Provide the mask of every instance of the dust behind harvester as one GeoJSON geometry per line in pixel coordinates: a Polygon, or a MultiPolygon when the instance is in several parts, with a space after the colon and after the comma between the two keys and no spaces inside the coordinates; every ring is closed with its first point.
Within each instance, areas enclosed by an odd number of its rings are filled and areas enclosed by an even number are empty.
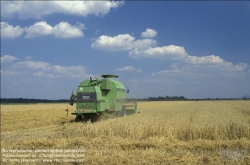
{"type": "Polygon", "coordinates": [[[92,78],[85,80],[81,82],[77,89],[77,93],[72,92],[70,99],[70,105],[74,105],[74,101],[76,98],[76,110],[71,114],[76,116],[75,121],[89,121],[87,120],[96,121],[100,119],[125,116],[136,113],[137,106],[137,102],[131,102],[126,98],[126,94],[128,91],[123,84],[110,78],[118,78],[118,75],[108,74],[106,75],[100,75],[103,79],[96,78],[94,81],[92,78]]]}

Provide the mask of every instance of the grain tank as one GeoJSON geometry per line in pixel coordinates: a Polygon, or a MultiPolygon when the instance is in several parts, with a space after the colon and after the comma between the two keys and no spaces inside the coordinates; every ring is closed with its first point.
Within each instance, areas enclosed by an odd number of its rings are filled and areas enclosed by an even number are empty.
{"type": "Polygon", "coordinates": [[[111,78],[118,78],[118,76],[113,74],[106,74],[104,75],[100,75],[101,79],[97,78],[93,80],[92,78],[83,81],[79,85],[77,89],[77,93],[72,92],[70,99],[70,105],[76,104],[76,110],[70,114],[76,115],[75,121],[77,122],[82,120],[85,121],[91,120],[92,121],[113,117],[125,116],[131,114],[136,113],[137,106],[137,102],[131,102],[125,97],[128,92],[123,84],[111,78]]]}

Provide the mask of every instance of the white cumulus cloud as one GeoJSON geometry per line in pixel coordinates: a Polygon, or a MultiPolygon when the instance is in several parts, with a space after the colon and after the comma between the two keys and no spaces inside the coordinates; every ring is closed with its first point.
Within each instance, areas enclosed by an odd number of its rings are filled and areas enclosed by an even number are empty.
{"type": "Polygon", "coordinates": [[[25,38],[31,38],[38,37],[42,36],[53,35],[58,38],[72,38],[85,36],[84,35],[82,30],[84,29],[84,24],[78,22],[76,25],[72,25],[67,22],[61,22],[54,26],[54,27],[50,25],[46,22],[45,21],[41,21],[36,23],[35,24],[28,27],[22,28],[18,26],[14,27],[5,22],[1,22],[1,37],[4,38],[13,38],[18,37],[22,34],[25,33],[25,38]]]}
{"type": "Polygon", "coordinates": [[[46,23],[48,22],[42,21],[40,22],[38,22],[33,25],[26,28],[25,27],[25,31],[27,34],[26,33],[25,38],[32,38],[40,36],[45,36],[51,34],[53,34],[53,27],[48,24],[46,23]]]}
{"type": "Polygon", "coordinates": [[[20,61],[22,62],[18,62],[15,66],[16,67],[25,69],[24,68],[35,70],[33,69],[40,70],[49,70],[50,68],[50,67],[49,63],[45,62],[37,61],[20,61]]]}
{"type": "Polygon", "coordinates": [[[184,59],[184,62],[190,65],[198,66],[201,68],[210,68],[210,70],[214,69],[218,70],[229,71],[244,71],[248,66],[248,64],[246,63],[232,64],[234,63],[223,60],[220,56],[212,55],[198,57],[196,56],[191,56],[189,55],[188,57],[184,59]]]}
{"type": "MultiPolygon", "coordinates": [[[[153,74],[157,74],[176,73],[183,72],[183,70],[187,70],[186,74],[193,74],[193,71],[198,69],[198,71],[204,71],[204,73],[213,73],[217,71],[224,72],[245,71],[249,64],[245,63],[234,64],[223,59],[219,56],[215,55],[199,56],[189,55],[183,46],[173,45],[164,46],[160,47],[157,47],[157,41],[152,39],[146,38],[147,39],[138,40],[134,37],[128,34],[120,34],[113,37],[111,36],[103,35],[98,38],[92,43],[91,47],[97,49],[105,50],[110,51],[119,51],[124,50],[128,51],[131,58],[148,58],[175,61],[175,63],[170,65],[173,70],[166,69],[153,74]],[[182,66],[180,71],[179,66],[182,66]]],[[[153,33],[152,29],[148,29],[144,32],[142,32],[142,37],[152,37],[157,35],[157,32],[153,33]]],[[[136,70],[130,66],[129,67],[119,68],[115,69],[120,71],[125,70],[136,70]]],[[[140,72],[140,70],[137,71],[140,72]]]]}
{"type": "Polygon", "coordinates": [[[18,37],[23,34],[24,30],[24,29],[19,26],[12,27],[14,26],[10,25],[6,22],[1,22],[1,38],[14,39],[12,38],[18,37]]]}
{"type": "Polygon", "coordinates": [[[165,70],[159,71],[156,73],[155,73],[150,74],[154,76],[157,75],[165,75],[171,73],[178,73],[182,72],[178,69],[174,69],[172,70],[165,70]]]}
{"type": "Polygon", "coordinates": [[[208,55],[210,56],[203,56],[199,57],[195,56],[188,56],[186,59],[186,61],[192,64],[221,64],[225,62],[225,61],[218,56],[212,55],[208,55]]]}
{"type": "Polygon", "coordinates": [[[133,45],[135,38],[128,34],[120,34],[120,35],[113,37],[108,36],[104,35],[100,36],[91,46],[92,48],[105,50],[112,51],[125,50],[129,50],[133,48],[133,45]]]}
{"type": "Polygon", "coordinates": [[[144,39],[142,40],[138,40],[134,41],[133,46],[133,48],[135,48],[139,50],[143,50],[149,48],[147,47],[152,47],[156,46],[157,42],[156,40],[150,39],[144,39]]]}
{"type": "Polygon", "coordinates": [[[55,26],[53,30],[53,35],[54,33],[55,37],[60,38],[66,38],[81,37],[83,36],[83,32],[80,30],[84,28],[84,25],[80,23],[77,23],[79,24],[75,26],[71,26],[68,22],[60,22],[59,24],[55,26]]]}
{"type": "Polygon", "coordinates": [[[142,72],[142,69],[138,69],[137,72],[140,73],[142,72]]]}
{"type": "Polygon", "coordinates": [[[157,47],[149,47],[148,49],[142,50],[138,50],[137,48],[130,52],[130,57],[135,58],[151,57],[154,58],[173,59],[182,59],[186,57],[187,56],[187,52],[185,51],[184,47],[182,47],[174,45],[169,45],[171,46],[157,47]]]}
{"type": "MultiPolygon", "coordinates": [[[[76,86],[72,84],[77,84],[83,80],[95,76],[92,74],[87,74],[87,67],[80,65],[68,65],[70,66],[54,64],[42,61],[30,60],[26,60],[18,59],[18,61],[12,61],[11,63],[7,63],[1,66],[1,86],[2,84],[1,92],[2,96],[7,97],[19,97],[32,98],[36,97],[43,98],[54,97],[63,98],[67,98],[70,96],[71,92],[76,86]],[[25,89],[21,93],[20,89],[25,89]]],[[[11,56],[14,58],[8,58],[10,60],[17,59],[17,57],[11,56]]],[[[9,56],[6,56],[2,59],[6,60],[7,58],[9,56]]]]}
{"type": "Polygon", "coordinates": [[[151,46],[155,46],[157,43],[157,41],[151,39],[135,40],[136,39],[132,36],[128,34],[120,34],[114,37],[103,35],[96,39],[96,40],[91,46],[92,48],[105,50],[110,51],[130,50],[131,50],[135,48],[141,50],[141,49],[145,49],[151,46]]]}
{"type": "Polygon", "coordinates": [[[27,60],[31,60],[33,58],[30,56],[26,56],[25,59],[27,60]]]}
{"type": "Polygon", "coordinates": [[[21,19],[27,19],[31,18],[40,19],[45,16],[50,15],[57,13],[70,15],[89,16],[87,15],[103,16],[109,13],[112,8],[115,9],[123,5],[125,1],[5,1],[1,2],[1,16],[6,17],[13,17],[16,15],[21,19]]]}
{"type": "Polygon", "coordinates": [[[126,66],[124,67],[115,69],[118,71],[133,71],[137,69],[132,66],[126,66]]]}
{"type": "Polygon", "coordinates": [[[19,59],[15,57],[10,55],[5,55],[1,57],[1,63],[9,63],[14,62],[12,61],[19,59]]]}
{"type": "Polygon", "coordinates": [[[241,71],[247,70],[245,69],[249,66],[248,65],[247,63],[238,63],[240,64],[236,64],[234,67],[234,70],[241,71]]]}
{"type": "Polygon", "coordinates": [[[158,32],[152,29],[147,28],[146,31],[141,33],[141,36],[145,38],[153,38],[153,37],[157,36],[158,32]]]}
{"type": "MultiPolygon", "coordinates": [[[[11,64],[13,65],[5,66],[4,70],[5,75],[7,75],[7,73],[19,73],[27,76],[32,75],[38,77],[56,78],[71,77],[75,77],[73,78],[80,77],[84,77],[86,73],[86,67],[81,65],[77,66],[66,66],[56,65],[41,61],[23,60],[25,61],[21,61],[14,63],[11,64]]],[[[2,62],[2,58],[5,62],[13,61],[17,59],[17,58],[13,56],[8,56],[6,55],[0,58],[2,62]]]]}
{"type": "Polygon", "coordinates": [[[38,22],[31,26],[25,28],[25,32],[27,33],[25,36],[25,38],[32,38],[36,37],[49,35],[53,35],[58,38],[68,38],[81,37],[85,34],[83,34],[82,30],[84,27],[84,25],[80,23],[74,26],[71,25],[67,22],[61,22],[53,27],[46,22],[44,21],[40,21],[42,22],[38,22]]]}

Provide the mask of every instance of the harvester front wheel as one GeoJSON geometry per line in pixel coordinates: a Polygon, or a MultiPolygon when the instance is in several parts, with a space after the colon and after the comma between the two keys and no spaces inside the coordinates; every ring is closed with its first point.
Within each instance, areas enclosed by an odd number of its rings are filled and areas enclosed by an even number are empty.
{"type": "Polygon", "coordinates": [[[81,120],[83,119],[82,115],[77,115],[75,119],[75,122],[83,121],[81,120]]]}

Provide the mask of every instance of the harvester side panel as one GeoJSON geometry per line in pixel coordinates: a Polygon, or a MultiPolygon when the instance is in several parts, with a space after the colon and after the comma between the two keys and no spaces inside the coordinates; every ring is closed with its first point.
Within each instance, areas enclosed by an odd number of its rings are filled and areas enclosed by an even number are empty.
{"type": "Polygon", "coordinates": [[[126,98],[126,92],[125,88],[123,84],[117,81],[113,80],[112,80],[114,87],[113,91],[113,95],[115,96],[113,99],[114,104],[115,108],[115,111],[121,111],[123,104],[123,103],[126,98]]]}

